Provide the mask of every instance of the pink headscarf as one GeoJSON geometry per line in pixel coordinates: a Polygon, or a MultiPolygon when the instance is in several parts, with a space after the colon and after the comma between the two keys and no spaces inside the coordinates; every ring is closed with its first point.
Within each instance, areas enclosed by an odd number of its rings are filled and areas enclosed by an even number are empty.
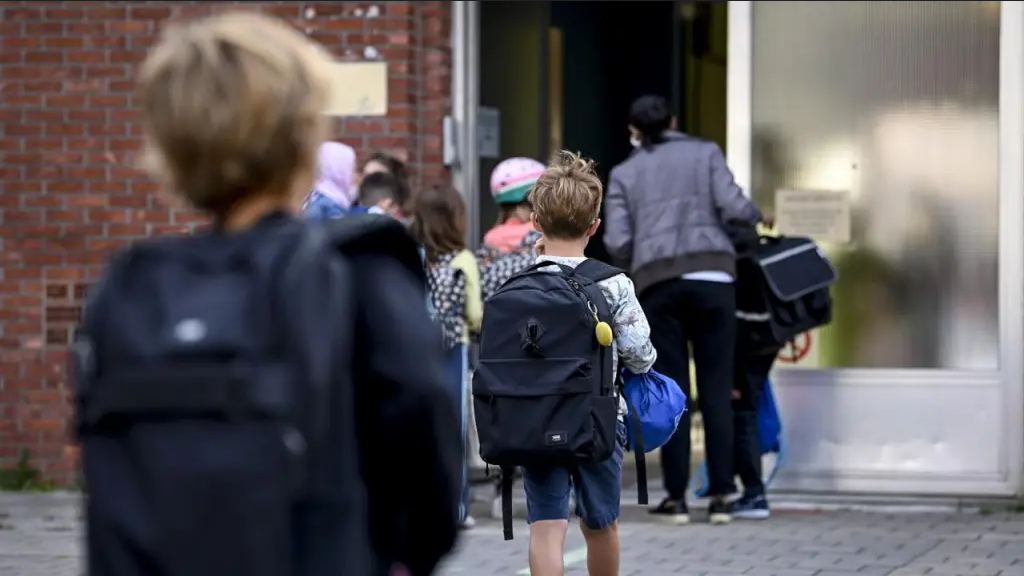
{"type": "Polygon", "coordinates": [[[325,142],[319,147],[317,175],[314,190],[336,202],[344,208],[350,208],[356,197],[357,191],[353,183],[356,161],[355,151],[352,147],[338,142],[325,142]]]}

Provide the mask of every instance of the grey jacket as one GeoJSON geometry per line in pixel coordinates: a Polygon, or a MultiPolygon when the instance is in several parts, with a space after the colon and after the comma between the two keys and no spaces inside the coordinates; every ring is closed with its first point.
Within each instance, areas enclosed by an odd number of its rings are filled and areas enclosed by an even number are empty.
{"type": "Polygon", "coordinates": [[[726,164],[723,153],[717,144],[675,132],[667,132],[667,142],[636,149],[627,159],[612,170],[605,199],[604,242],[616,265],[629,270],[638,293],[659,282],[696,271],[716,270],[735,275],[735,252],[723,224],[734,220],[756,225],[763,217],[758,207],[744,195],[726,164]]]}

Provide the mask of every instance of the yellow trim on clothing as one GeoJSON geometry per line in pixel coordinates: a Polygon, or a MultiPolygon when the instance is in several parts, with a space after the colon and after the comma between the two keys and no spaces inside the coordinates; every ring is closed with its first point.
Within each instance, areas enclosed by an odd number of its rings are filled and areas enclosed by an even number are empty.
{"type": "Polygon", "coordinates": [[[465,319],[466,326],[463,336],[463,343],[468,344],[470,340],[469,332],[479,330],[482,322],[483,309],[480,274],[479,268],[474,254],[468,250],[462,250],[451,259],[450,266],[463,272],[466,280],[465,285],[466,292],[465,319]]]}

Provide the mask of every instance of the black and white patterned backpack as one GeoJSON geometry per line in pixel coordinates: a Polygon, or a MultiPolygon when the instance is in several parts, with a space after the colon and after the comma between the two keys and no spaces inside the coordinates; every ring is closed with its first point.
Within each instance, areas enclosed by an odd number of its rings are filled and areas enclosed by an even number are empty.
{"type": "Polygon", "coordinates": [[[462,271],[451,266],[451,261],[457,254],[445,254],[427,264],[426,268],[431,304],[431,311],[434,319],[442,329],[445,348],[450,349],[461,342],[465,331],[466,287],[466,277],[462,271]]]}
{"type": "Polygon", "coordinates": [[[529,267],[536,261],[536,255],[532,247],[526,248],[520,248],[511,252],[502,252],[490,247],[485,246],[478,249],[475,254],[480,271],[481,290],[483,301],[495,293],[499,287],[515,274],[529,267]]]}
{"type": "Polygon", "coordinates": [[[519,248],[528,248],[532,249],[536,244],[542,237],[541,233],[535,230],[530,230],[524,237],[520,244],[519,248]]]}
{"type": "Polygon", "coordinates": [[[530,231],[524,238],[518,248],[510,252],[504,252],[489,246],[482,246],[476,250],[475,254],[480,271],[482,299],[485,300],[512,276],[534,264],[537,256],[534,247],[541,234],[535,231],[530,231]]]}

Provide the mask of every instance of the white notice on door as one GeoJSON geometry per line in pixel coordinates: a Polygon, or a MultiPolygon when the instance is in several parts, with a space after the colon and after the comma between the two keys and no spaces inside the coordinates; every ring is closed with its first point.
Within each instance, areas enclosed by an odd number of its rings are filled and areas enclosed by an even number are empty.
{"type": "Polygon", "coordinates": [[[784,235],[809,237],[818,242],[836,244],[844,244],[849,242],[851,233],[850,226],[851,216],[850,193],[843,191],[787,190],[776,190],[775,209],[776,222],[779,232],[784,235]]]}
{"type": "Polygon", "coordinates": [[[480,158],[489,158],[494,159],[500,157],[500,112],[497,108],[489,107],[479,107],[477,118],[478,140],[478,153],[480,158]]]}

